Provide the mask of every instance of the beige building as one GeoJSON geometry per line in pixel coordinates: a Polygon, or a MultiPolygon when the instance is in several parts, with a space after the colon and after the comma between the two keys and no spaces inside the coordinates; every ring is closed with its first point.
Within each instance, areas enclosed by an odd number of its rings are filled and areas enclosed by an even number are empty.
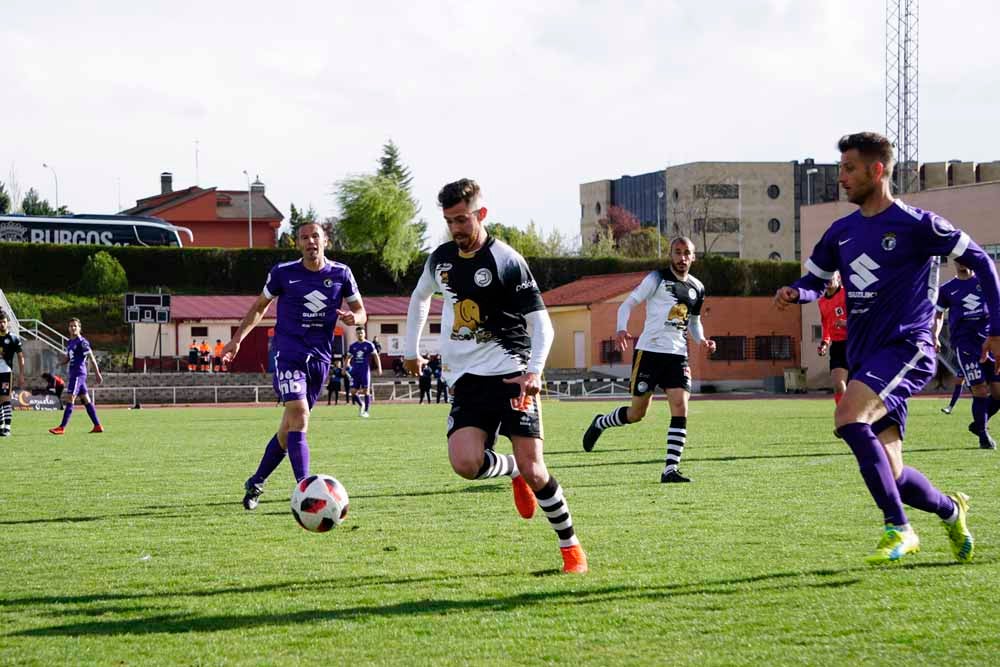
{"type": "Polygon", "coordinates": [[[664,229],[669,235],[682,234],[692,237],[700,251],[747,259],[795,260],[796,230],[795,162],[695,162],[667,168],[667,224],[664,229]]]}
{"type": "Polygon", "coordinates": [[[594,237],[598,228],[598,222],[607,218],[609,209],[611,205],[611,180],[607,179],[580,184],[581,226],[582,244],[589,244],[594,237]]]}
{"type": "MultiPolygon", "coordinates": [[[[947,187],[908,194],[901,198],[911,205],[936,212],[967,233],[997,261],[1000,257],[1000,181],[947,187]]],[[[807,382],[810,387],[829,387],[828,360],[817,355],[817,348],[822,335],[818,307],[814,302],[802,306],[802,364],[807,370],[807,382]]],[[[802,246],[802,261],[807,260],[812,249],[829,226],[836,220],[856,210],[856,206],[846,201],[839,201],[803,207],[801,220],[802,246]]],[[[953,263],[947,262],[942,266],[941,275],[942,282],[954,276],[953,263]]],[[[997,163],[984,163],[981,167],[997,163]]]]}

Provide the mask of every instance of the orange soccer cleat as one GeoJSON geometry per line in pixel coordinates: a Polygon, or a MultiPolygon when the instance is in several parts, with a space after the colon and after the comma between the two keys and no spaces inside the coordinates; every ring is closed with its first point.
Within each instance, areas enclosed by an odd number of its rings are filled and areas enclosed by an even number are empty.
{"type": "Polygon", "coordinates": [[[515,505],[520,516],[525,519],[531,519],[534,515],[537,503],[534,493],[522,476],[518,475],[517,477],[512,478],[512,485],[515,505]]]}
{"type": "Polygon", "coordinates": [[[589,571],[587,556],[579,544],[560,548],[564,564],[563,573],[583,574],[589,571]]]}
{"type": "Polygon", "coordinates": [[[49,433],[55,435],[64,435],[65,431],[63,427],[61,426],[57,426],[57,427],[49,429],[49,433]]]}
{"type": "Polygon", "coordinates": [[[90,432],[91,433],[103,433],[104,431],[103,426],[99,424],[95,425],[94,426],[90,432]]]}

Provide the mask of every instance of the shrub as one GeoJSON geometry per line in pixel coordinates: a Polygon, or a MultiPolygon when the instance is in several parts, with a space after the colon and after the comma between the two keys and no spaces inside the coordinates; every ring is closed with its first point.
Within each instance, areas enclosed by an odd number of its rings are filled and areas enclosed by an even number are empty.
{"type": "Polygon", "coordinates": [[[83,267],[79,288],[82,293],[96,295],[107,295],[120,294],[128,289],[128,282],[125,271],[120,262],[105,251],[100,251],[88,257],[83,267]]]}

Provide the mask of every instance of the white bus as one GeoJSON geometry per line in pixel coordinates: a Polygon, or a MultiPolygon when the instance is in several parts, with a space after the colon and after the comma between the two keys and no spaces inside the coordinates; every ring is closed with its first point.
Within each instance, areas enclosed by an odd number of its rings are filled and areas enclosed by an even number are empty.
{"type": "Polygon", "coordinates": [[[0,242],[103,245],[112,246],[183,246],[179,232],[185,233],[189,242],[193,242],[193,234],[189,228],[176,226],[156,217],[137,216],[80,214],[68,216],[32,216],[13,214],[2,214],[0,218],[0,242]]]}

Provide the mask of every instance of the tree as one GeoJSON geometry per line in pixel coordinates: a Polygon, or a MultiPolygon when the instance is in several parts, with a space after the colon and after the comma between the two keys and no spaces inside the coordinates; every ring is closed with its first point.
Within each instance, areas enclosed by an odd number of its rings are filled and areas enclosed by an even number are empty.
{"type": "Polygon", "coordinates": [[[608,218],[599,223],[606,226],[611,230],[613,237],[616,242],[624,236],[641,228],[641,224],[638,218],[634,214],[620,206],[613,205],[608,208],[608,218]]]}
{"type": "Polygon", "coordinates": [[[5,186],[2,181],[0,184],[0,214],[7,213],[10,211],[11,199],[9,195],[6,191],[5,186]]]}
{"type": "Polygon", "coordinates": [[[659,248],[664,253],[669,253],[669,239],[661,238],[658,246],[658,231],[650,226],[633,231],[618,239],[617,247],[621,256],[632,258],[646,258],[657,257],[659,248]]]}
{"type": "Polygon", "coordinates": [[[377,175],[362,175],[345,179],[336,183],[336,198],[342,214],[337,227],[337,233],[348,249],[356,251],[373,251],[384,267],[397,281],[420,252],[419,228],[411,222],[416,214],[416,204],[405,188],[393,177],[377,175]]]}
{"type": "Polygon", "coordinates": [[[48,216],[56,215],[57,211],[51,206],[47,200],[43,200],[34,188],[30,188],[22,201],[21,208],[25,215],[48,216]]]}
{"type": "Polygon", "coordinates": [[[401,160],[398,146],[390,139],[387,143],[383,145],[383,154],[379,161],[378,175],[393,178],[412,196],[412,176],[409,168],[404,165],[401,160]]]}
{"type": "Polygon", "coordinates": [[[98,295],[109,295],[120,294],[128,290],[128,283],[126,273],[120,262],[114,257],[105,251],[99,251],[87,259],[81,272],[80,289],[83,293],[98,295]]]}
{"type": "Polygon", "coordinates": [[[290,207],[291,210],[289,222],[291,231],[282,233],[279,238],[278,245],[280,247],[295,248],[299,228],[306,224],[316,224],[318,221],[318,215],[311,203],[308,210],[304,212],[292,203],[290,207]]]}
{"type": "Polygon", "coordinates": [[[603,225],[598,227],[597,231],[592,242],[584,246],[581,251],[581,255],[594,258],[617,257],[618,253],[612,231],[609,226],[603,225]]]}
{"type": "Polygon", "coordinates": [[[720,205],[716,201],[738,199],[741,185],[726,183],[696,183],[692,187],[690,196],[684,195],[669,204],[670,233],[675,236],[681,235],[689,237],[698,245],[700,254],[710,254],[718,241],[728,234],[739,233],[740,219],[736,217],[722,215],[720,208],[728,208],[720,205]]]}

